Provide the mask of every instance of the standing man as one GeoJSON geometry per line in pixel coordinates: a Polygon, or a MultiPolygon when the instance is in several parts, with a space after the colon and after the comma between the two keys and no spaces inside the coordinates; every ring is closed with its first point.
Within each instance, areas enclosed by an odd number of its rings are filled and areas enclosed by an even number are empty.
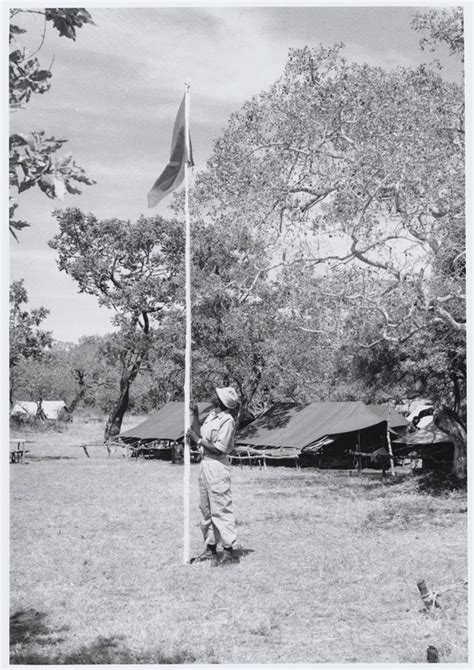
{"type": "MultiPolygon", "coordinates": [[[[201,561],[213,559],[215,565],[224,565],[240,561],[233,551],[236,540],[236,528],[232,505],[230,464],[227,455],[232,452],[234,445],[235,423],[234,416],[237,411],[239,403],[236,391],[231,387],[215,388],[216,395],[210,400],[214,408],[206,418],[200,429],[200,434],[192,427],[186,432],[190,440],[201,448],[203,455],[199,475],[201,526],[206,547],[203,553],[194,560],[201,561]],[[220,540],[224,550],[222,557],[217,558],[217,546],[220,540]]],[[[197,407],[192,411],[197,413],[197,407]]],[[[196,420],[193,425],[199,424],[196,420]]]]}

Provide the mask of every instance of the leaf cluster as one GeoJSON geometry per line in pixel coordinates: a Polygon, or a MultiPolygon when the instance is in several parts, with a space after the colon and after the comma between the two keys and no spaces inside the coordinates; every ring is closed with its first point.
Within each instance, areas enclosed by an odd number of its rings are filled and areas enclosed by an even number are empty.
{"type": "Polygon", "coordinates": [[[431,51],[435,51],[437,45],[445,43],[448,47],[451,55],[459,55],[464,62],[464,19],[462,7],[452,7],[449,9],[433,9],[426,12],[416,12],[412,20],[412,28],[418,32],[425,33],[420,42],[421,49],[428,49],[431,51]]]}
{"type": "MultiPolygon", "coordinates": [[[[77,194],[82,193],[75,184],[80,183],[91,185],[96,182],[88,177],[83,169],[76,164],[71,155],[59,157],[53,156],[67,140],[46,137],[44,131],[34,131],[28,134],[18,133],[10,136],[10,189],[15,188],[19,194],[32,187],[37,186],[51,199],[62,199],[66,193],[77,194]]],[[[35,54],[31,54],[17,42],[26,31],[17,21],[21,16],[29,13],[38,14],[44,17],[44,30],[39,50],[44,42],[47,24],[51,23],[60,35],[75,40],[77,30],[86,23],[93,24],[91,16],[87,10],[79,8],[59,8],[41,10],[11,9],[9,37],[10,46],[9,69],[10,109],[17,110],[25,106],[33,94],[43,94],[50,89],[51,69],[42,68],[35,54]]],[[[26,221],[13,218],[18,205],[17,200],[11,194],[9,224],[11,234],[18,240],[16,233],[29,225],[26,221]]]]}

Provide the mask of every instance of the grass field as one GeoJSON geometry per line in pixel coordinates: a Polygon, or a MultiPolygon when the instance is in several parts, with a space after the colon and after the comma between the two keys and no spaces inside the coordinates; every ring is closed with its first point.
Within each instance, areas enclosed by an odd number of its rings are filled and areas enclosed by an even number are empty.
{"type": "MultiPolygon", "coordinates": [[[[102,424],[74,422],[62,433],[35,434],[27,465],[10,465],[11,664],[182,663],[424,663],[428,645],[437,647],[440,662],[467,662],[467,528],[467,499],[461,491],[434,496],[419,491],[415,479],[381,480],[380,475],[357,477],[342,473],[282,468],[232,469],[234,501],[240,541],[245,550],[239,564],[216,569],[207,563],[182,566],[182,467],[161,461],[127,460],[117,453],[108,459],[103,447],[92,447],[90,460],[77,445],[101,438],[102,424]],[[416,584],[422,577],[433,591],[454,585],[440,597],[441,608],[424,612],[416,584]]],[[[191,553],[202,550],[198,522],[197,465],[191,467],[191,553]]]]}

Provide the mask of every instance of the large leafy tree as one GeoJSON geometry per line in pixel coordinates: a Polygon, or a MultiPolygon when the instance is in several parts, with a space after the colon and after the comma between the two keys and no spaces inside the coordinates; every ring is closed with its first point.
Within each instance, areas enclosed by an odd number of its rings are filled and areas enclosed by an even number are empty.
{"type": "Polygon", "coordinates": [[[12,404],[16,385],[18,368],[25,360],[41,360],[52,345],[52,336],[51,332],[44,330],[40,327],[42,323],[49,314],[49,310],[43,307],[28,309],[28,295],[23,280],[12,282],[10,287],[9,300],[10,304],[9,321],[9,338],[10,342],[9,351],[10,379],[10,404],[12,404]]]}
{"type": "MultiPolygon", "coordinates": [[[[15,113],[24,108],[33,95],[46,93],[50,88],[52,73],[51,68],[43,68],[36,55],[44,42],[48,25],[52,25],[60,35],[72,40],[76,40],[76,31],[85,24],[94,24],[88,10],[80,8],[24,9],[10,9],[9,42],[10,46],[9,65],[9,96],[10,110],[15,113]],[[44,21],[43,31],[38,48],[32,54],[22,43],[22,37],[27,31],[23,19],[29,14],[41,15],[44,21]]],[[[26,221],[15,218],[15,213],[18,206],[17,196],[36,185],[50,199],[62,199],[66,192],[79,195],[78,183],[90,185],[95,183],[74,160],[71,155],[56,155],[67,140],[47,135],[44,130],[35,130],[30,132],[16,132],[10,135],[9,148],[10,217],[9,221],[10,231],[15,238],[18,231],[29,225],[26,221]]]]}
{"type": "Polygon", "coordinates": [[[444,320],[452,329],[465,330],[463,281],[454,281],[448,271],[435,279],[433,268],[453,269],[462,276],[464,260],[464,199],[462,90],[425,67],[389,71],[346,62],[339,47],[331,49],[292,49],[283,77],[268,91],[247,102],[241,111],[232,116],[226,131],[215,147],[207,173],[201,177],[202,205],[209,215],[225,223],[248,220],[273,247],[280,263],[350,261],[366,265],[397,286],[402,282],[417,294],[421,311],[431,310],[433,317],[444,320]]]}
{"type": "Polygon", "coordinates": [[[153,339],[158,336],[163,323],[176,311],[182,313],[182,285],[183,227],[176,222],[157,217],[149,218],[142,217],[135,223],[114,219],[101,221],[92,215],[85,215],[77,207],[55,212],[60,231],[48,244],[58,252],[58,267],[76,281],[81,292],[96,296],[100,305],[114,311],[113,322],[120,330],[104,342],[102,349],[104,360],[118,371],[119,385],[117,396],[111,407],[105,431],[106,440],[119,433],[123,417],[128,407],[131,386],[147,359],[153,339]]]}

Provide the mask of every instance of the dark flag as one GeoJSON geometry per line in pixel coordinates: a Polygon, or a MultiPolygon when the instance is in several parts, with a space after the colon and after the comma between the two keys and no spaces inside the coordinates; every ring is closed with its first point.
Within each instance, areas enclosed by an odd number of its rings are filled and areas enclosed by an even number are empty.
{"type": "Polygon", "coordinates": [[[155,206],[165,197],[179,186],[182,182],[184,178],[184,169],[186,162],[190,166],[194,166],[192,152],[191,141],[188,130],[188,136],[189,156],[185,136],[186,130],[185,107],[185,96],[184,96],[178,111],[173,131],[170,160],[162,173],[155,182],[148,194],[148,205],[150,208],[155,206]]]}

